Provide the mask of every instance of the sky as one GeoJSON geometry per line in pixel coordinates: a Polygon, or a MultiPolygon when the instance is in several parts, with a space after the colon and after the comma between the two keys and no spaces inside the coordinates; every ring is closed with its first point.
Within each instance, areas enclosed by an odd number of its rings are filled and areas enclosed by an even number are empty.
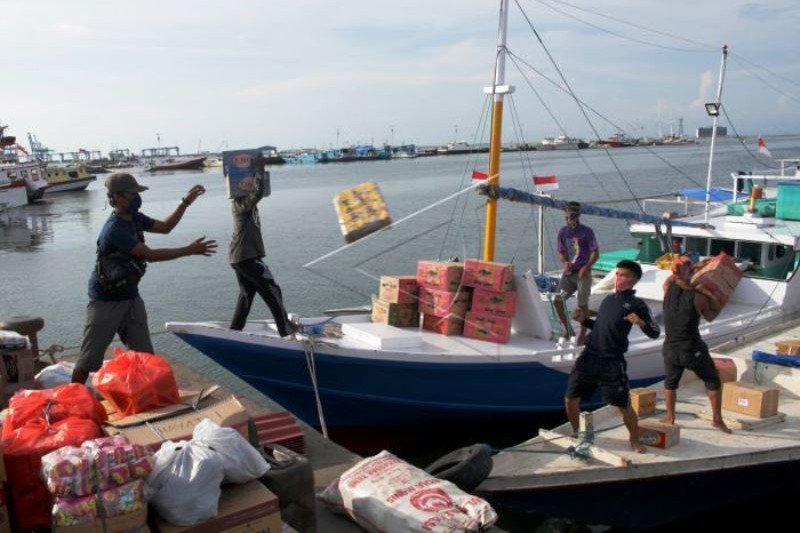
{"type": "MultiPolygon", "coordinates": [[[[455,140],[487,142],[485,87],[493,82],[499,0],[408,0],[388,2],[357,0],[263,0],[136,0],[0,0],[3,53],[0,89],[0,122],[27,147],[28,131],[54,151],[129,149],[136,153],[146,147],[179,146],[182,153],[274,145],[281,149],[368,143],[439,145],[455,140]]],[[[539,142],[542,137],[564,134],[592,139],[621,130],[636,136],[675,132],[682,117],[686,134],[710,123],[702,104],[715,100],[722,44],[730,46],[722,101],[732,123],[741,134],[800,133],[800,49],[797,26],[800,4],[797,0],[748,1],[698,0],[510,0],[509,19],[507,79],[517,90],[506,102],[505,130],[516,140],[539,142]],[[580,101],[591,107],[588,122],[574,100],[552,84],[561,84],[560,71],[580,101]],[[544,52],[530,26],[534,26],[550,54],[544,52]]]]}

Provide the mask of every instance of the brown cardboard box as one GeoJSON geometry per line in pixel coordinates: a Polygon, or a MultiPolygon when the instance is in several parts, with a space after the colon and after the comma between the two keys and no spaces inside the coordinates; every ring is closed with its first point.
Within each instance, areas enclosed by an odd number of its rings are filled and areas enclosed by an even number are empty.
{"type": "Polygon", "coordinates": [[[281,533],[282,527],[278,498],[262,484],[258,481],[252,481],[242,485],[223,485],[218,510],[217,516],[205,522],[192,526],[180,526],[174,525],[158,517],[151,522],[154,532],[162,533],[281,533]]]}
{"type": "Polygon", "coordinates": [[[147,524],[147,507],[145,506],[138,511],[124,515],[108,518],[103,521],[97,519],[91,523],[83,524],[72,526],[54,526],[52,529],[54,533],[145,533],[151,531],[147,524]]]}
{"type": "Polygon", "coordinates": [[[779,390],[749,383],[739,382],[731,382],[723,384],[722,405],[723,409],[760,418],[765,418],[777,414],[779,399],[779,390]]]}
{"type": "Polygon", "coordinates": [[[416,279],[416,275],[391,276],[385,275],[380,277],[379,295],[379,299],[392,303],[406,304],[417,303],[417,299],[419,291],[419,286],[416,279]]]}
{"type": "Polygon", "coordinates": [[[670,425],[651,420],[639,422],[639,442],[647,446],[665,449],[672,447],[680,441],[680,427],[676,425],[670,425]]]}
{"type": "Polygon", "coordinates": [[[399,327],[419,327],[419,310],[417,303],[407,304],[401,304],[388,302],[373,297],[372,302],[372,322],[399,327]]]}
{"type": "Polygon", "coordinates": [[[456,315],[452,314],[442,317],[427,314],[423,314],[422,328],[429,331],[433,331],[447,336],[450,335],[458,335],[462,334],[464,325],[464,319],[456,315]]]}
{"type": "Polygon", "coordinates": [[[734,361],[730,358],[712,357],[712,359],[718,372],[720,379],[722,383],[734,382],[737,381],[737,369],[734,361]]]}
{"type": "Polygon", "coordinates": [[[123,435],[132,443],[152,446],[156,451],[164,440],[190,440],[194,427],[204,418],[208,418],[220,426],[232,427],[238,430],[244,437],[248,439],[248,422],[250,417],[246,409],[234,395],[229,398],[193,412],[177,415],[145,424],[122,427],[106,424],[103,428],[106,435],[111,436],[118,434],[123,435]]]}
{"type": "Polygon", "coordinates": [[[800,355],[800,340],[785,340],[774,343],[776,344],[776,353],[779,355],[788,355],[795,356],[800,355]]]}
{"type": "Polygon", "coordinates": [[[6,383],[19,383],[33,380],[35,374],[34,365],[34,359],[30,348],[14,349],[4,349],[0,350],[0,359],[4,363],[0,365],[0,370],[6,383]]]}
{"type": "Polygon", "coordinates": [[[655,413],[656,399],[656,392],[657,391],[645,388],[636,388],[630,390],[630,398],[632,408],[639,418],[650,416],[655,413]]]}

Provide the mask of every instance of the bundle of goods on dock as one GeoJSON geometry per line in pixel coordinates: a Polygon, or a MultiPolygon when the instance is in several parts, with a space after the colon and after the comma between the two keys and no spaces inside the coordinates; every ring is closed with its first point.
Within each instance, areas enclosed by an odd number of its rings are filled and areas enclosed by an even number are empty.
{"type": "Polygon", "coordinates": [[[92,378],[92,388],[104,398],[101,402],[85,385],[68,383],[42,390],[22,389],[11,397],[2,421],[2,454],[0,482],[7,477],[8,509],[0,504],[0,533],[4,525],[12,524],[15,531],[50,527],[61,533],[79,532],[143,531],[150,527],[157,531],[193,531],[200,523],[203,530],[226,531],[247,524],[260,530],[281,531],[279,499],[264,485],[269,466],[261,452],[247,440],[250,416],[235,396],[220,400],[208,394],[178,390],[171,364],[157,355],[118,350],[92,378]],[[148,518],[148,504],[157,512],[148,518]]]}

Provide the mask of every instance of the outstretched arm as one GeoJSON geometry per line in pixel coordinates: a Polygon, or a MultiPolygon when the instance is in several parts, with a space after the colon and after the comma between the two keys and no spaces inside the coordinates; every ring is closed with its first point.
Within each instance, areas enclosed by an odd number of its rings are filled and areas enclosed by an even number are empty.
{"type": "Polygon", "coordinates": [[[164,220],[155,220],[152,227],[149,231],[155,233],[168,234],[181,220],[188,206],[192,204],[198,197],[206,192],[205,188],[201,185],[195,185],[190,189],[185,197],[181,199],[181,202],[172,214],[171,214],[164,220]]]}
{"type": "Polygon", "coordinates": [[[215,240],[206,240],[204,235],[186,246],[177,248],[167,248],[151,249],[144,242],[139,242],[131,251],[131,256],[151,262],[167,261],[191,255],[198,255],[209,256],[216,253],[217,244],[215,240]]]}

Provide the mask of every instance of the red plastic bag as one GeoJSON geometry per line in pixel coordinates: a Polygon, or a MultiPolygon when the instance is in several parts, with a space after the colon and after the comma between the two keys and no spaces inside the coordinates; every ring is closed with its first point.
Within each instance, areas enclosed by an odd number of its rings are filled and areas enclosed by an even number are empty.
{"type": "Polygon", "coordinates": [[[98,425],[102,425],[107,419],[106,411],[100,403],[88,389],[83,384],[64,384],[52,389],[34,390],[23,390],[18,392],[10,399],[8,411],[3,427],[3,438],[8,437],[12,432],[26,424],[30,420],[47,418],[53,424],[61,420],[71,417],[90,419],[98,425]]]}
{"type": "Polygon", "coordinates": [[[172,368],[165,359],[156,355],[141,352],[127,351],[115,347],[115,358],[105,362],[103,366],[96,374],[93,380],[93,387],[115,407],[118,412],[123,416],[144,412],[181,402],[172,368]]]}
{"type": "Polygon", "coordinates": [[[10,490],[10,494],[15,510],[17,530],[27,530],[49,527],[51,523],[51,501],[52,497],[40,476],[41,457],[63,446],[80,446],[84,441],[100,437],[102,433],[98,425],[92,420],[73,417],[69,417],[49,425],[43,418],[32,418],[16,429],[5,434],[2,442],[4,459],[10,490]]]}

